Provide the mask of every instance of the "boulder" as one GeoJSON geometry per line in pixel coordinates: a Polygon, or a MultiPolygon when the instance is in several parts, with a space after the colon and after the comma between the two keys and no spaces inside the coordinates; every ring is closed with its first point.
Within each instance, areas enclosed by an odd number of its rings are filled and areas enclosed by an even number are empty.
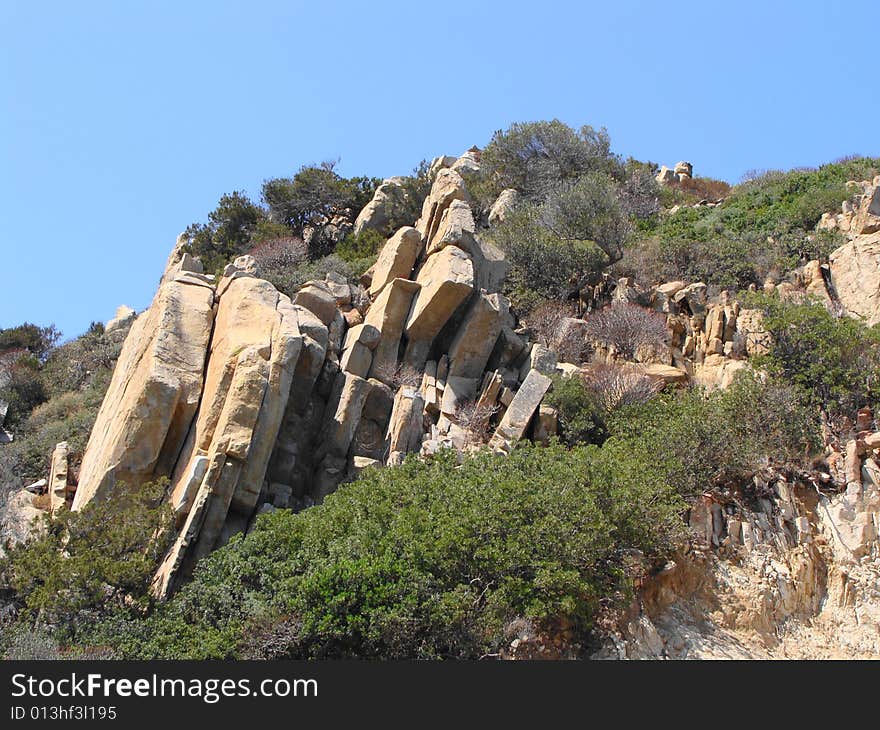
{"type": "Polygon", "coordinates": [[[370,298],[375,299],[385,286],[396,278],[409,279],[417,257],[421,249],[422,243],[420,234],[415,228],[407,226],[400,229],[389,239],[383,247],[373,268],[373,274],[369,289],[370,298]]]}
{"type": "Polygon", "coordinates": [[[472,212],[469,204],[463,200],[453,200],[441,215],[436,231],[428,244],[426,252],[428,257],[449,245],[457,246],[467,253],[472,254],[476,245],[475,238],[475,225],[472,212]]]}
{"type": "Polygon", "coordinates": [[[474,298],[448,350],[450,364],[449,375],[470,378],[479,378],[485,369],[501,330],[503,314],[507,312],[508,301],[500,294],[487,294],[480,292],[474,298]]]}
{"type": "Polygon", "coordinates": [[[880,185],[875,183],[862,195],[859,207],[852,221],[852,233],[858,235],[862,235],[880,232],[880,185]]]}
{"type": "Polygon", "coordinates": [[[354,235],[358,235],[364,231],[370,229],[385,233],[390,222],[406,204],[408,195],[404,186],[404,179],[399,177],[385,179],[377,188],[372,198],[359,213],[355,221],[353,231],[354,235]]]}
{"type": "Polygon", "coordinates": [[[52,453],[50,463],[50,473],[48,483],[48,492],[50,499],[50,512],[54,513],[59,509],[65,506],[68,493],[68,457],[69,451],[68,442],[64,441],[57,444],[52,453]]]}
{"type": "Polygon", "coordinates": [[[421,216],[416,226],[424,242],[429,246],[439,226],[442,216],[445,211],[454,200],[468,200],[468,196],[463,179],[457,172],[448,168],[440,169],[436,176],[430,192],[424,201],[421,216]]]}
{"type": "Polygon", "coordinates": [[[524,435],[530,423],[544,396],[549,389],[552,383],[551,379],[537,370],[531,370],[510,403],[490,441],[490,447],[497,451],[509,451],[524,435]]]}
{"type": "Polygon", "coordinates": [[[505,189],[499,195],[489,210],[488,219],[489,226],[497,226],[504,222],[516,206],[519,198],[519,193],[514,189],[505,189]]]}
{"type": "Polygon", "coordinates": [[[830,276],[839,302],[850,316],[863,317],[868,327],[880,322],[880,232],[857,237],[830,253],[830,276]]]}
{"type": "Polygon", "coordinates": [[[35,530],[41,529],[39,520],[45,513],[34,505],[34,495],[26,490],[21,489],[10,492],[0,518],[0,557],[4,556],[4,545],[14,546],[24,542],[34,535],[35,530]]]}
{"type": "Polygon", "coordinates": [[[387,464],[394,465],[401,463],[406,454],[418,451],[421,447],[422,435],[422,422],[424,407],[424,401],[420,393],[414,387],[400,387],[395,397],[386,439],[386,451],[389,455],[387,464]]]}
{"type": "Polygon", "coordinates": [[[133,324],[126,338],[84,454],[73,509],[80,509],[97,496],[107,497],[118,479],[136,486],[157,476],[169,476],[186,437],[201,397],[206,356],[214,318],[214,289],[205,282],[175,279],[175,253],[180,253],[179,241],[153,302],[133,324]]]}
{"type": "Polygon", "coordinates": [[[397,363],[401,338],[414,295],[419,291],[420,285],[407,279],[397,278],[385,287],[371,306],[365,318],[364,326],[371,326],[381,334],[373,352],[373,359],[369,375],[385,382],[391,382],[397,363]]]}
{"type": "Polygon", "coordinates": [[[336,298],[325,282],[309,282],[297,292],[294,298],[294,304],[304,307],[316,315],[323,324],[329,327],[335,318],[338,311],[337,307],[336,298]]]}
{"type": "Polygon", "coordinates": [[[342,458],[348,453],[366,401],[372,387],[366,379],[346,372],[340,372],[336,377],[333,394],[329,400],[324,422],[319,450],[320,455],[328,453],[342,458]]]}
{"type": "Polygon", "coordinates": [[[412,303],[406,323],[405,331],[409,340],[405,357],[408,363],[420,370],[424,365],[432,342],[453,313],[472,292],[474,284],[474,270],[470,257],[462,250],[454,246],[448,246],[429,258],[416,276],[420,288],[412,303]]]}
{"type": "Polygon", "coordinates": [[[135,310],[125,305],[121,305],[116,310],[114,317],[107,322],[104,326],[105,333],[110,333],[126,325],[137,316],[135,310]]]}

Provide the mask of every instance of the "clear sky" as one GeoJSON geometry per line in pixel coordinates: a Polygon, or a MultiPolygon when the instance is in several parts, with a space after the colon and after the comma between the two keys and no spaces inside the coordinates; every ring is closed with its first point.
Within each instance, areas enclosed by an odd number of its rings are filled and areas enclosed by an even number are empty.
{"type": "Polygon", "coordinates": [[[423,158],[461,152],[515,121],[558,118],[572,125],[606,126],[616,152],[666,164],[690,159],[697,173],[736,182],[746,170],[814,165],[854,153],[880,155],[880,95],[877,91],[878,0],[831,0],[707,2],[459,1],[294,2],[289,0],[59,2],[0,0],[0,328],[27,321],[56,324],[68,338],[84,331],[92,320],[109,320],[118,304],[146,308],[177,234],[191,222],[204,220],[222,193],[242,188],[256,198],[264,178],[293,174],[304,163],[339,157],[341,174],[385,176],[408,173],[423,158]]]}

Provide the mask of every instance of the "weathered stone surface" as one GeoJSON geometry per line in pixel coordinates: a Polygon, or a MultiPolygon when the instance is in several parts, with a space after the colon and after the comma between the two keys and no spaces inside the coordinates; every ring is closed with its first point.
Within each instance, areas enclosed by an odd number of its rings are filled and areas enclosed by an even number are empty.
{"type": "Polygon", "coordinates": [[[213,322],[214,291],[209,286],[174,281],[174,251],[168,269],[150,308],[134,322],[127,336],[84,454],[73,509],[80,509],[97,496],[107,497],[117,480],[137,485],[156,476],[169,475],[189,430],[202,392],[204,364],[213,322]]]}
{"type": "Polygon", "coordinates": [[[363,410],[364,405],[371,389],[371,385],[366,379],[341,371],[334,382],[334,391],[328,403],[319,450],[321,454],[327,453],[342,457],[347,454],[363,410]]]}
{"type": "Polygon", "coordinates": [[[343,306],[351,303],[352,297],[351,288],[345,276],[336,272],[332,271],[326,274],[324,284],[334,297],[336,302],[337,306],[343,306]]]}
{"type": "Polygon", "coordinates": [[[414,295],[420,289],[420,284],[404,279],[396,279],[386,286],[371,306],[366,316],[364,325],[373,327],[381,333],[379,341],[373,352],[373,360],[369,375],[385,382],[391,382],[397,362],[401,338],[414,295]]]}
{"type": "Polygon", "coordinates": [[[453,200],[443,212],[441,218],[426,250],[428,256],[433,254],[450,245],[456,246],[471,255],[475,246],[475,225],[472,212],[469,204],[463,200],[453,200]]]}
{"type": "Polygon", "coordinates": [[[381,338],[381,332],[373,325],[364,323],[347,329],[344,345],[344,349],[350,348],[353,344],[358,343],[363,345],[371,350],[375,349],[381,338]]]}
{"type": "Polygon", "coordinates": [[[354,342],[351,346],[344,351],[340,363],[340,370],[364,378],[368,377],[373,358],[371,350],[367,347],[359,342],[354,342]]]}
{"type": "Polygon", "coordinates": [[[504,222],[516,206],[519,196],[518,192],[514,189],[505,189],[499,195],[491,207],[488,216],[488,222],[490,226],[496,226],[504,222]]]}
{"type": "Polygon", "coordinates": [[[551,438],[557,434],[558,422],[558,413],[555,408],[542,403],[539,407],[538,414],[534,421],[534,428],[533,439],[536,443],[540,443],[545,445],[549,444],[551,438]]]}
{"type": "Polygon", "coordinates": [[[36,521],[45,513],[34,505],[34,495],[25,489],[20,489],[9,493],[4,509],[0,513],[0,558],[5,554],[4,547],[8,542],[13,547],[25,541],[33,535],[40,524],[36,521]]]}
{"type": "Polygon", "coordinates": [[[551,379],[536,370],[532,370],[528,375],[515,395],[507,409],[490,441],[490,447],[496,450],[507,451],[518,441],[523,437],[535,412],[552,383],[551,379]]]}
{"type": "Polygon", "coordinates": [[[415,228],[408,226],[400,229],[389,239],[383,247],[373,268],[373,274],[369,289],[370,298],[375,299],[388,283],[397,278],[409,279],[410,275],[422,245],[421,235],[415,228]]]}
{"type": "Polygon", "coordinates": [[[199,414],[181,453],[173,477],[171,501],[182,528],[154,579],[154,591],[165,596],[194,565],[233,532],[231,520],[243,527],[255,507],[285,410],[304,339],[298,325],[298,310],[268,282],[250,277],[239,277],[222,288],[199,414]],[[241,519],[229,516],[232,509],[241,519]]]}
{"type": "Polygon", "coordinates": [[[729,359],[719,354],[707,355],[702,364],[695,367],[693,381],[698,384],[708,388],[726,388],[730,386],[737,372],[750,368],[746,361],[729,359]]]}
{"type": "Polygon", "coordinates": [[[294,304],[303,306],[317,316],[324,325],[329,327],[336,317],[338,312],[335,296],[324,282],[309,282],[297,292],[294,298],[294,304]]]}
{"type": "Polygon", "coordinates": [[[651,363],[643,364],[627,364],[628,368],[652,378],[667,384],[685,384],[688,380],[688,373],[674,366],[657,363],[651,363]]]}
{"type": "Polygon", "coordinates": [[[258,275],[258,268],[256,260],[252,255],[243,255],[237,257],[233,262],[233,266],[237,269],[253,275],[258,275]]]}
{"type": "Polygon", "coordinates": [[[421,447],[422,433],[422,422],[424,407],[424,401],[420,393],[414,388],[405,386],[400,388],[396,394],[387,432],[386,445],[386,450],[389,455],[387,464],[392,465],[401,463],[406,454],[418,451],[421,447]]]}
{"type": "Polygon", "coordinates": [[[851,228],[852,232],[857,235],[863,235],[880,232],[880,185],[877,185],[875,179],[875,183],[862,195],[858,210],[855,214],[851,228]]]}
{"type": "Polygon", "coordinates": [[[478,378],[482,375],[500,333],[503,317],[508,307],[507,300],[500,294],[487,294],[480,292],[474,297],[463,322],[449,348],[448,354],[450,362],[449,375],[470,378],[478,378]]]}
{"type": "Polygon", "coordinates": [[[386,179],[379,185],[370,201],[359,213],[355,221],[353,231],[354,235],[358,235],[368,229],[384,232],[388,226],[389,222],[402,207],[406,204],[407,194],[403,184],[403,179],[399,177],[386,179]]]}
{"type": "Polygon", "coordinates": [[[117,309],[113,318],[104,325],[105,333],[110,333],[117,329],[124,326],[136,317],[136,313],[135,310],[125,305],[121,305],[117,309]]]}
{"type": "Polygon", "coordinates": [[[464,181],[458,173],[448,168],[444,168],[438,172],[429,194],[424,201],[421,216],[416,226],[425,244],[430,245],[439,226],[442,215],[448,206],[455,200],[469,200],[464,181]]]}
{"type": "Polygon", "coordinates": [[[65,506],[68,492],[68,455],[69,451],[68,442],[64,441],[57,444],[52,452],[50,464],[50,474],[48,484],[48,492],[50,499],[50,509],[52,513],[65,506]]]}
{"type": "Polygon", "coordinates": [[[520,379],[524,381],[532,370],[536,370],[547,375],[553,374],[557,366],[557,356],[555,352],[544,346],[536,343],[532,346],[528,357],[520,370],[520,379]]]}
{"type": "Polygon", "coordinates": [[[869,235],[859,236],[835,250],[829,256],[831,277],[838,299],[847,312],[852,316],[863,317],[868,325],[872,326],[880,321],[880,233],[874,233],[869,235]]]}
{"type": "Polygon", "coordinates": [[[464,377],[449,375],[446,380],[440,407],[440,412],[447,416],[451,416],[455,415],[459,408],[464,404],[475,399],[477,388],[480,383],[479,378],[464,377]]]}
{"type": "Polygon", "coordinates": [[[429,258],[420,271],[417,278],[420,289],[413,301],[406,323],[405,331],[409,340],[405,360],[415,367],[421,368],[426,360],[431,343],[453,313],[472,291],[474,283],[474,272],[471,260],[465,252],[454,246],[448,246],[429,258]]]}

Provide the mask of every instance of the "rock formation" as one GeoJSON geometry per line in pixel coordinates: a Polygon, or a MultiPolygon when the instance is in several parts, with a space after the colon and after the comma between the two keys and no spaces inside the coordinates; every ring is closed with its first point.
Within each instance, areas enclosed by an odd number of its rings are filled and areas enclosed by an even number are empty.
{"type": "MultiPolygon", "coordinates": [[[[503,451],[534,431],[546,440],[555,430],[555,413],[539,408],[557,359],[527,345],[513,332],[515,322],[500,288],[507,268],[502,253],[479,238],[462,174],[478,168],[479,152],[473,149],[460,158],[438,158],[433,164],[436,178],[417,222],[393,232],[365,280],[368,305],[355,308],[352,286],[336,274],[304,284],[291,300],[261,278],[253,257],[239,257],[217,281],[201,272],[200,263],[184,252],[182,238],[170,258],[152,305],[133,322],[84,456],[73,508],[78,510],[94,499],[112,499],[116,483],[140,484],[159,477],[170,478],[169,499],[175,518],[173,542],[153,582],[156,595],[167,596],[185,579],[199,559],[247,528],[255,515],[270,508],[301,509],[318,503],[366,466],[399,463],[409,453],[431,453],[444,446],[463,448],[473,443],[461,414],[479,404],[480,430],[495,429],[492,447],[503,451]]],[[[399,185],[393,179],[384,184],[358,218],[358,229],[382,227],[384,207],[399,185]]],[[[61,466],[51,480],[61,482],[61,466]]]]}

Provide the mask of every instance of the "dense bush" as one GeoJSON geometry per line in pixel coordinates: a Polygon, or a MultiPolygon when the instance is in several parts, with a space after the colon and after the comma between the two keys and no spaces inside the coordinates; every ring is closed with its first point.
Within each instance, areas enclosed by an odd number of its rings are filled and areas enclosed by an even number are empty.
{"type": "Polygon", "coordinates": [[[341,214],[353,219],[364,205],[370,200],[380,180],[366,177],[344,178],[335,173],[333,161],[320,164],[303,166],[292,178],[274,178],[263,183],[262,193],[271,219],[288,227],[294,236],[309,240],[310,257],[316,258],[326,255],[334,249],[334,239],[328,233],[334,217],[341,214]],[[310,236],[305,236],[308,229],[313,231],[310,236]]]}
{"type": "Polygon", "coordinates": [[[10,351],[25,350],[39,360],[43,360],[57,343],[61,334],[53,324],[43,328],[31,323],[26,322],[16,327],[0,329],[0,355],[10,351]]]}
{"type": "Polygon", "coordinates": [[[541,208],[530,205],[524,205],[511,213],[493,233],[493,241],[505,252],[510,268],[505,285],[507,293],[519,311],[527,311],[544,299],[563,300],[577,292],[579,283],[586,276],[594,275],[603,268],[607,259],[601,250],[591,241],[572,241],[559,239],[540,223],[541,208]]]}
{"type": "Polygon", "coordinates": [[[470,191],[486,205],[490,204],[504,188],[515,188],[527,198],[541,200],[551,188],[562,182],[575,179],[586,173],[599,172],[620,176],[623,171],[621,161],[610,151],[610,139],[605,129],[596,130],[587,125],[577,131],[557,120],[513,124],[505,131],[498,130],[482,152],[480,174],[476,179],[468,181],[470,191]]]}
{"type": "Polygon", "coordinates": [[[342,240],[337,246],[334,253],[343,260],[351,262],[361,261],[377,255],[386,240],[384,236],[377,231],[370,229],[366,229],[357,234],[351,233],[342,240]]]}
{"type": "Polygon", "coordinates": [[[725,487],[747,477],[764,465],[800,464],[818,448],[818,414],[798,390],[779,380],[761,380],[747,372],[739,374],[728,389],[705,393],[698,389],[689,389],[666,394],[643,403],[615,410],[608,422],[610,437],[602,447],[624,458],[629,449],[638,448],[654,456],[650,469],[676,488],[684,496],[696,495],[713,488],[725,487]]]}
{"type": "Polygon", "coordinates": [[[566,377],[556,374],[551,376],[553,382],[551,390],[546,394],[543,402],[557,410],[560,438],[566,445],[573,446],[579,444],[602,443],[607,435],[606,419],[601,407],[593,392],[586,388],[583,379],[579,377],[566,377]]]}
{"type": "Polygon", "coordinates": [[[756,364],[778,374],[808,394],[812,403],[833,415],[852,415],[862,406],[875,406],[880,396],[880,332],[877,327],[869,328],[859,320],[834,316],[819,301],[809,300],[798,302],[784,301],[774,295],[755,294],[748,298],[749,305],[759,308],[764,314],[764,325],[772,336],[771,352],[757,360],[756,364]]]}
{"type": "Polygon", "coordinates": [[[167,478],[135,488],[117,484],[112,500],[96,500],[77,512],[61,509],[50,518],[44,517],[44,529],[35,532],[30,540],[11,548],[0,566],[6,584],[12,589],[21,621],[52,626],[69,636],[90,628],[96,618],[117,611],[137,612],[149,603],[148,592],[150,581],[166,545],[164,540],[156,539],[170,524],[170,511],[165,500],[167,478]]]}
{"type": "Polygon", "coordinates": [[[251,239],[259,223],[266,218],[265,210],[251,201],[244,192],[236,191],[222,196],[217,206],[209,215],[207,224],[191,224],[186,231],[191,253],[200,258],[206,272],[216,272],[231,260],[247,251],[250,246],[251,239]]]}
{"type": "Polygon", "coordinates": [[[256,530],[203,560],[192,582],[144,624],[117,623],[104,626],[126,655],[144,657],[221,657],[270,653],[276,657],[441,657],[474,658],[497,652],[504,644],[506,627],[523,616],[548,631],[560,623],[573,626],[578,639],[585,640],[602,604],[624,596],[629,584],[625,569],[627,551],[640,550],[650,557],[666,554],[680,535],[680,502],[668,485],[650,475],[637,452],[622,461],[608,461],[597,448],[568,450],[558,445],[545,448],[526,446],[507,457],[481,452],[458,466],[452,453],[442,453],[427,464],[411,458],[403,466],[372,471],[329,497],[321,508],[294,514],[282,510],[259,518],[256,530]],[[267,648],[253,647],[256,635],[267,648]]]}
{"type": "MultiPolygon", "coordinates": [[[[769,172],[756,175],[729,190],[723,202],[717,206],[684,207],[673,215],[663,215],[645,221],[619,268],[621,273],[631,275],[645,282],[679,279],[700,280],[726,288],[747,288],[749,284],[761,285],[768,275],[782,275],[808,260],[824,258],[843,241],[834,231],[815,232],[814,228],[824,212],[836,212],[850,193],[846,186],[848,180],[870,179],[880,171],[880,158],[851,158],[810,170],[802,169],[785,172],[769,172]]],[[[664,202],[692,203],[681,191],[692,190],[709,198],[723,191],[723,186],[697,186],[697,179],[664,188],[664,202]]]]}

